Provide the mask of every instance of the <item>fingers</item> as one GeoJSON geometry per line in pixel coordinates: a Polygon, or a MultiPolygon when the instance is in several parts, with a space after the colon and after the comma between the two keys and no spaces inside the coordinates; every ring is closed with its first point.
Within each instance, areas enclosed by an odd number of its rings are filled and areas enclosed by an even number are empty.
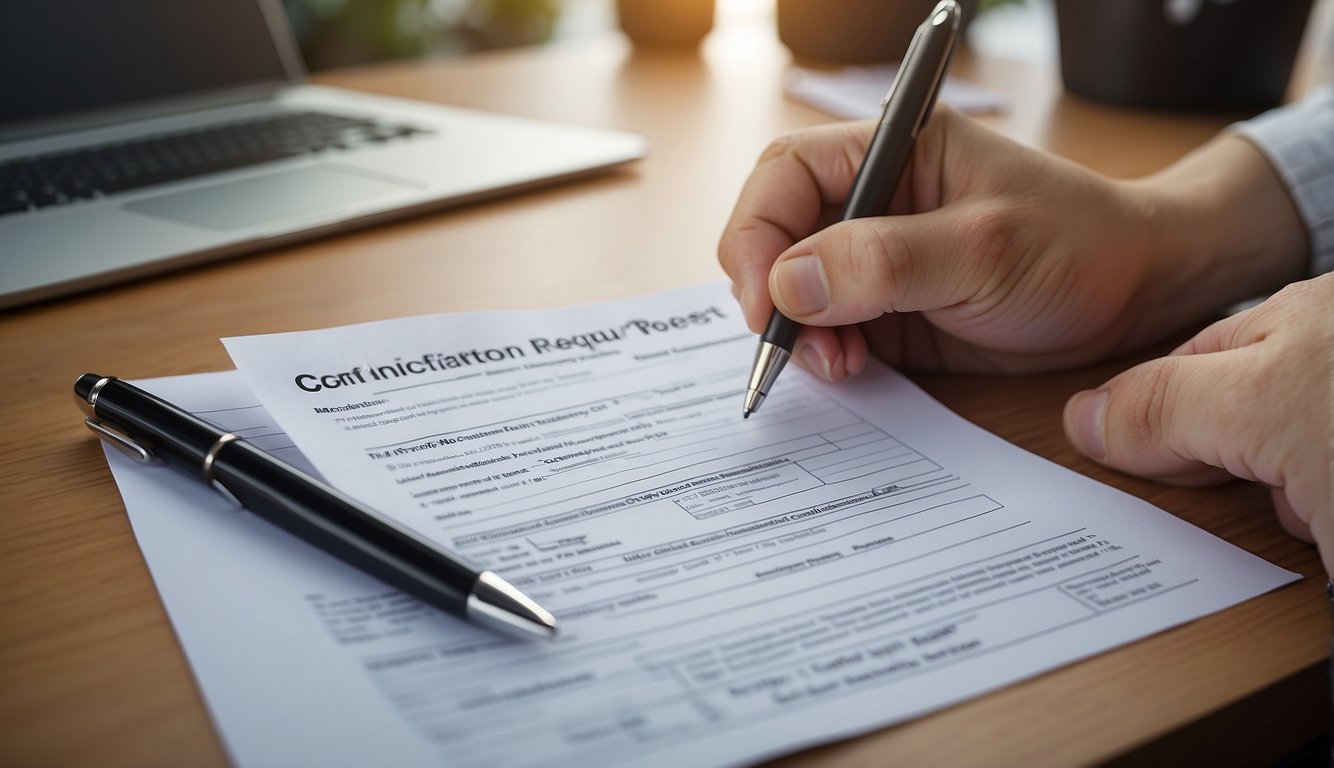
{"type": "Polygon", "coordinates": [[[875,124],[871,123],[850,123],[817,128],[777,140],[764,152],[742,191],[719,243],[719,261],[733,281],[749,326],[758,333],[763,328],[773,307],[768,294],[768,274],[775,258],[805,236],[816,230],[846,198],[875,124]]]}
{"type": "Polygon", "coordinates": [[[1021,246],[1018,221],[997,207],[983,203],[959,204],[927,213],[841,222],[803,240],[782,254],[769,275],[768,290],[776,307],[787,316],[806,325],[840,325],[868,321],[886,313],[941,309],[989,294],[999,296],[1004,293],[996,290],[1015,276],[1030,250],[1021,246]]]}
{"type": "Polygon", "coordinates": [[[840,381],[855,375],[863,369],[869,354],[866,340],[859,326],[842,326],[833,328],[809,327],[803,328],[794,346],[793,357],[797,364],[826,381],[840,381]]]}
{"type": "MultiPolygon", "coordinates": [[[[851,325],[831,328],[811,327],[803,328],[793,349],[793,358],[797,364],[826,381],[840,381],[855,375],[863,369],[869,354],[869,345],[860,327],[851,325]]],[[[731,288],[734,298],[741,300],[739,287],[734,283],[731,288]]]]}
{"type": "Polygon", "coordinates": [[[1330,409],[1330,385],[1334,372],[1334,275],[1291,284],[1257,307],[1213,324],[1168,356],[1132,368],[1096,390],[1078,393],[1066,404],[1065,432],[1079,449],[1096,460],[1131,473],[1172,482],[1195,484],[1226,477],[1223,472],[1269,485],[1278,520],[1293,536],[1318,543],[1326,568],[1334,574],[1334,516],[1331,512],[1331,470],[1334,466],[1334,413],[1330,409]]]}
{"type": "Polygon", "coordinates": [[[1264,425],[1261,418],[1264,370],[1261,357],[1248,348],[1196,355],[1173,355],[1143,363],[1115,377],[1096,390],[1080,392],[1067,401],[1063,420],[1068,438],[1081,452],[1100,462],[1132,474],[1185,485],[1196,485],[1220,481],[1230,474],[1247,479],[1259,479],[1249,460],[1249,445],[1264,438],[1256,433],[1264,425]]]}
{"type": "Polygon", "coordinates": [[[1283,528],[1292,536],[1309,543],[1316,541],[1312,531],[1312,525],[1299,516],[1288,499],[1284,489],[1278,488],[1270,488],[1271,496],[1278,519],[1283,528]]]}
{"type": "Polygon", "coordinates": [[[1257,337],[1257,329],[1254,321],[1260,318],[1266,309],[1262,305],[1250,307],[1238,313],[1211,324],[1172,351],[1171,355],[1189,355],[1204,354],[1237,348],[1253,342],[1257,337]]]}
{"type": "Polygon", "coordinates": [[[990,178],[1007,153],[1005,143],[941,108],[918,139],[909,169],[898,185],[890,207],[895,216],[880,216],[830,226],[847,197],[875,125],[869,122],[828,126],[779,139],[766,150],[748,180],[719,243],[719,261],[731,278],[749,327],[761,331],[774,308],[806,325],[843,325],[873,318],[886,312],[939,308],[943,302],[959,301],[991,271],[988,258],[1006,253],[1014,216],[1005,215],[1002,204],[958,206],[948,216],[932,217],[919,213],[945,206],[951,189],[973,183],[958,178],[953,165],[969,165],[971,178],[990,178]],[[991,165],[973,168],[967,158],[986,157],[991,165]],[[946,153],[947,135],[953,136],[955,151],[946,153]],[[909,284],[904,280],[912,275],[923,279],[909,284]]]}

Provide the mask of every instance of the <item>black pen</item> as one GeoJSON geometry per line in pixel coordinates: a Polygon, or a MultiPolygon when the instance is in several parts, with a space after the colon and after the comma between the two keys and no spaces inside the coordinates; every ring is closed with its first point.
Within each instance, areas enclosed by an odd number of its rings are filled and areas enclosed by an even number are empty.
{"type": "MultiPolygon", "coordinates": [[[[884,100],[883,113],[855,179],[841,217],[843,221],[885,214],[894,191],[910,157],[916,137],[929,116],[945,77],[962,14],[956,0],[941,0],[918,28],[884,100]]],[[[760,340],[744,400],[743,417],[747,418],[758,409],[792,353],[801,326],[775,310],[760,340]]]]}
{"type": "Polygon", "coordinates": [[[158,458],[201,479],[225,498],[373,576],[429,604],[508,633],[549,638],[556,634],[556,618],[494,572],[477,570],[455,558],[424,537],[243,440],[146,391],[115,378],[86,373],[74,383],[75,399],[87,415],[86,424],[99,436],[144,464],[158,458]]]}

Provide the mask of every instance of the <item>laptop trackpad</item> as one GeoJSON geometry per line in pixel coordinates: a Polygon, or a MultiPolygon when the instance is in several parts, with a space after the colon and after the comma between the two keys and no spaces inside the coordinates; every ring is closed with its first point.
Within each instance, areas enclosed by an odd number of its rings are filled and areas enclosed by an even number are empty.
{"type": "Polygon", "coordinates": [[[412,182],[335,165],[319,165],[226,182],[126,203],[125,209],[213,230],[224,231],[251,227],[284,220],[336,214],[346,206],[366,200],[421,188],[412,182]]]}

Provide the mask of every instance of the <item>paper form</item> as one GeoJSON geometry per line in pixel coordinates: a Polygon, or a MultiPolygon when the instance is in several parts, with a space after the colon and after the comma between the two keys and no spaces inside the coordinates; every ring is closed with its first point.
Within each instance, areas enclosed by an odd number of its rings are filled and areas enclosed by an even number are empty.
{"type": "MultiPolygon", "coordinates": [[[[832,72],[794,67],[787,72],[783,86],[788,95],[836,117],[847,119],[879,118],[884,110],[882,100],[897,74],[898,64],[850,66],[832,72]]],[[[992,114],[1005,112],[1009,106],[1008,98],[1002,93],[986,87],[947,76],[941,89],[940,101],[966,114],[992,114]]]]}
{"type": "MultiPolygon", "coordinates": [[[[253,391],[322,473],[346,491],[514,583],[557,615],[562,629],[557,641],[511,641],[426,608],[242,513],[210,512],[207,532],[188,535],[200,511],[175,509],[173,539],[140,538],[222,731],[239,764],[361,764],[369,752],[397,765],[726,765],[744,763],[916,716],[1234,604],[1297,578],[1142,502],[1017,449],[955,416],[894,372],[875,364],[849,385],[826,385],[792,368],[752,419],[740,419],[741,394],[754,347],[724,286],[710,285],[633,300],[559,310],[437,316],[225,341],[253,391]],[[178,605],[183,576],[154,555],[188,536],[190,574],[227,594],[221,605],[178,605]],[[207,661],[242,634],[260,649],[257,665],[207,661]],[[271,694],[272,711],[229,712],[256,690],[271,694]]],[[[194,379],[142,384],[229,427],[285,441],[232,378],[209,393],[194,379]]],[[[138,495],[146,494],[147,480],[123,489],[139,532],[138,495]]]]}

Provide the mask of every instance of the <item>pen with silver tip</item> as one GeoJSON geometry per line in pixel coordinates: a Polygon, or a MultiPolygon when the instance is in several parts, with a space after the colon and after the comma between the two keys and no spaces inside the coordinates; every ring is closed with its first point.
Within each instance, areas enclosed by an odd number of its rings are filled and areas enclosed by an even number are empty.
{"type": "MultiPolygon", "coordinates": [[[[841,220],[884,215],[894,191],[911,155],[916,136],[929,117],[945,75],[957,35],[962,10],[955,0],[941,0],[917,30],[885,98],[883,112],[844,207],[841,220]]],[[[759,408],[791,355],[801,326],[775,310],[761,338],[745,393],[743,416],[747,418],[759,408]]]]}
{"type": "Polygon", "coordinates": [[[84,373],[74,384],[75,399],[87,416],[86,423],[97,435],[144,464],[160,459],[200,479],[225,498],[390,585],[436,607],[510,634],[551,638],[557,633],[555,617],[491,570],[476,570],[423,536],[245,441],[142,389],[115,378],[84,373]]]}

